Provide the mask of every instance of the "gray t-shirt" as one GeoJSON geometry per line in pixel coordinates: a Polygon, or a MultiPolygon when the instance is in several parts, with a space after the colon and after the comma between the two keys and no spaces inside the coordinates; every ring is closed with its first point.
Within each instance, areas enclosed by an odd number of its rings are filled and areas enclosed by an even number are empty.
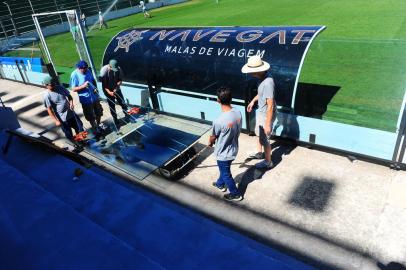
{"type": "Polygon", "coordinates": [[[266,114],[268,107],[266,99],[273,99],[274,103],[274,113],[276,109],[276,106],[274,98],[274,90],[275,86],[274,81],[271,77],[268,77],[265,79],[259,84],[258,89],[258,106],[257,113],[259,113],[263,115],[267,115],[266,114]]]}
{"type": "Polygon", "coordinates": [[[48,90],[44,93],[43,98],[44,104],[46,108],[50,108],[51,107],[54,112],[59,120],[64,121],[64,122],[71,118],[73,115],[72,109],[71,111],[69,102],[67,98],[70,94],[68,90],[61,86],[55,86],[55,87],[54,91],[48,91],[48,90]]]}
{"type": "Polygon", "coordinates": [[[223,112],[213,123],[212,135],[217,137],[214,152],[216,159],[222,161],[233,160],[236,158],[238,151],[238,140],[242,123],[242,117],[241,112],[234,108],[232,110],[227,112],[223,112]]]}

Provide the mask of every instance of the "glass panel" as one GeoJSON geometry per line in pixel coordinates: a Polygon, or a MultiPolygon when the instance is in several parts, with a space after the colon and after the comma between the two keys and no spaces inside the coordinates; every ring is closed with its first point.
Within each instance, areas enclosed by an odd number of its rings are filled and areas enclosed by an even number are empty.
{"type": "Polygon", "coordinates": [[[404,53],[406,49],[406,44],[403,40],[387,39],[378,40],[373,38],[360,39],[350,38],[331,38],[327,36],[321,35],[312,45],[303,68],[297,93],[295,108],[296,114],[310,117],[364,127],[392,132],[396,132],[397,123],[406,85],[406,57],[404,53]]]}
{"type": "MultiPolygon", "coordinates": [[[[28,42],[28,44],[23,47],[17,47],[9,50],[3,55],[5,56],[0,56],[0,73],[2,78],[20,81],[22,82],[34,84],[41,85],[44,77],[48,74],[48,70],[43,58],[42,50],[37,41],[33,40],[28,42]]],[[[25,39],[24,42],[27,42],[25,39]]]]}
{"type": "Polygon", "coordinates": [[[58,74],[60,82],[66,86],[69,84],[71,72],[75,69],[75,65],[80,58],[78,52],[75,40],[78,30],[76,25],[72,24],[68,21],[54,26],[55,29],[50,28],[46,28],[47,22],[51,19],[57,19],[61,16],[65,19],[67,19],[67,14],[61,13],[62,14],[57,14],[42,16],[38,16],[38,21],[44,36],[50,54],[57,74],[58,74]],[[62,34],[52,35],[53,31],[62,34]]]}
{"type": "Polygon", "coordinates": [[[144,109],[145,113],[139,115],[122,117],[123,126],[117,127],[112,120],[109,126],[110,131],[103,140],[96,141],[91,134],[89,144],[85,149],[86,152],[142,180],[152,172],[166,163],[176,157],[200,139],[200,137],[210,129],[210,126],[147,111],[144,109]]]}

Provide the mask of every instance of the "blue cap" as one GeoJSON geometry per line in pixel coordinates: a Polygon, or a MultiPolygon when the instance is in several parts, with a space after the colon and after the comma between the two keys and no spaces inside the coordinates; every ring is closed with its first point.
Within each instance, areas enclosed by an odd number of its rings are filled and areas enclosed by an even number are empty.
{"type": "Polygon", "coordinates": [[[80,60],[76,65],[77,68],[87,68],[88,66],[87,62],[83,60],[80,60]]]}

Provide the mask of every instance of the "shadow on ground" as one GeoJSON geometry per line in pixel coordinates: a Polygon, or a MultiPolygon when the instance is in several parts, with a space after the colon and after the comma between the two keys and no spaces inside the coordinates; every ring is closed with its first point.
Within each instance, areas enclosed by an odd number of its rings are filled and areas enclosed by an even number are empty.
{"type": "Polygon", "coordinates": [[[389,264],[385,265],[382,263],[378,262],[377,264],[379,268],[379,269],[384,270],[406,270],[406,267],[402,264],[395,262],[390,262],[389,264]]]}
{"type": "Polygon", "coordinates": [[[292,193],[290,198],[288,202],[293,205],[300,207],[304,209],[313,211],[320,212],[324,211],[327,207],[331,196],[334,189],[335,185],[332,181],[323,180],[310,177],[305,177],[292,193]]]}
{"type": "MultiPolygon", "coordinates": [[[[244,196],[247,190],[249,184],[256,180],[261,179],[263,175],[268,171],[263,169],[258,169],[254,166],[245,165],[245,164],[253,159],[246,159],[244,163],[240,165],[240,168],[243,167],[249,168],[244,172],[239,174],[234,177],[235,180],[238,185],[238,189],[241,195],[244,196]]],[[[273,150],[271,157],[273,165],[272,169],[276,167],[282,160],[284,155],[290,154],[296,147],[296,145],[287,142],[275,141],[271,146],[273,150]]]]}

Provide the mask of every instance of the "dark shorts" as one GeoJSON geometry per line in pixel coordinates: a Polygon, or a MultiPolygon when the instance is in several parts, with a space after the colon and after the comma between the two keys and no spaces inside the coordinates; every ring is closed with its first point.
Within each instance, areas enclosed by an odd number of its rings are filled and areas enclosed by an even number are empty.
{"type": "MultiPolygon", "coordinates": [[[[266,121],[266,115],[264,115],[257,113],[256,118],[255,134],[259,137],[259,141],[261,145],[266,146],[270,145],[270,142],[269,142],[271,135],[269,135],[269,136],[265,134],[264,126],[266,121]]],[[[271,122],[271,131],[272,129],[272,128],[275,117],[274,116],[271,122]]]]}
{"type": "Polygon", "coordinates": [[[100,101],[96,101],[96,102],[89,104],[82,104],[83,113],[87,121],[93,121],[99,118],[103,115],[103,109],[100,103],[100,101]]]}

